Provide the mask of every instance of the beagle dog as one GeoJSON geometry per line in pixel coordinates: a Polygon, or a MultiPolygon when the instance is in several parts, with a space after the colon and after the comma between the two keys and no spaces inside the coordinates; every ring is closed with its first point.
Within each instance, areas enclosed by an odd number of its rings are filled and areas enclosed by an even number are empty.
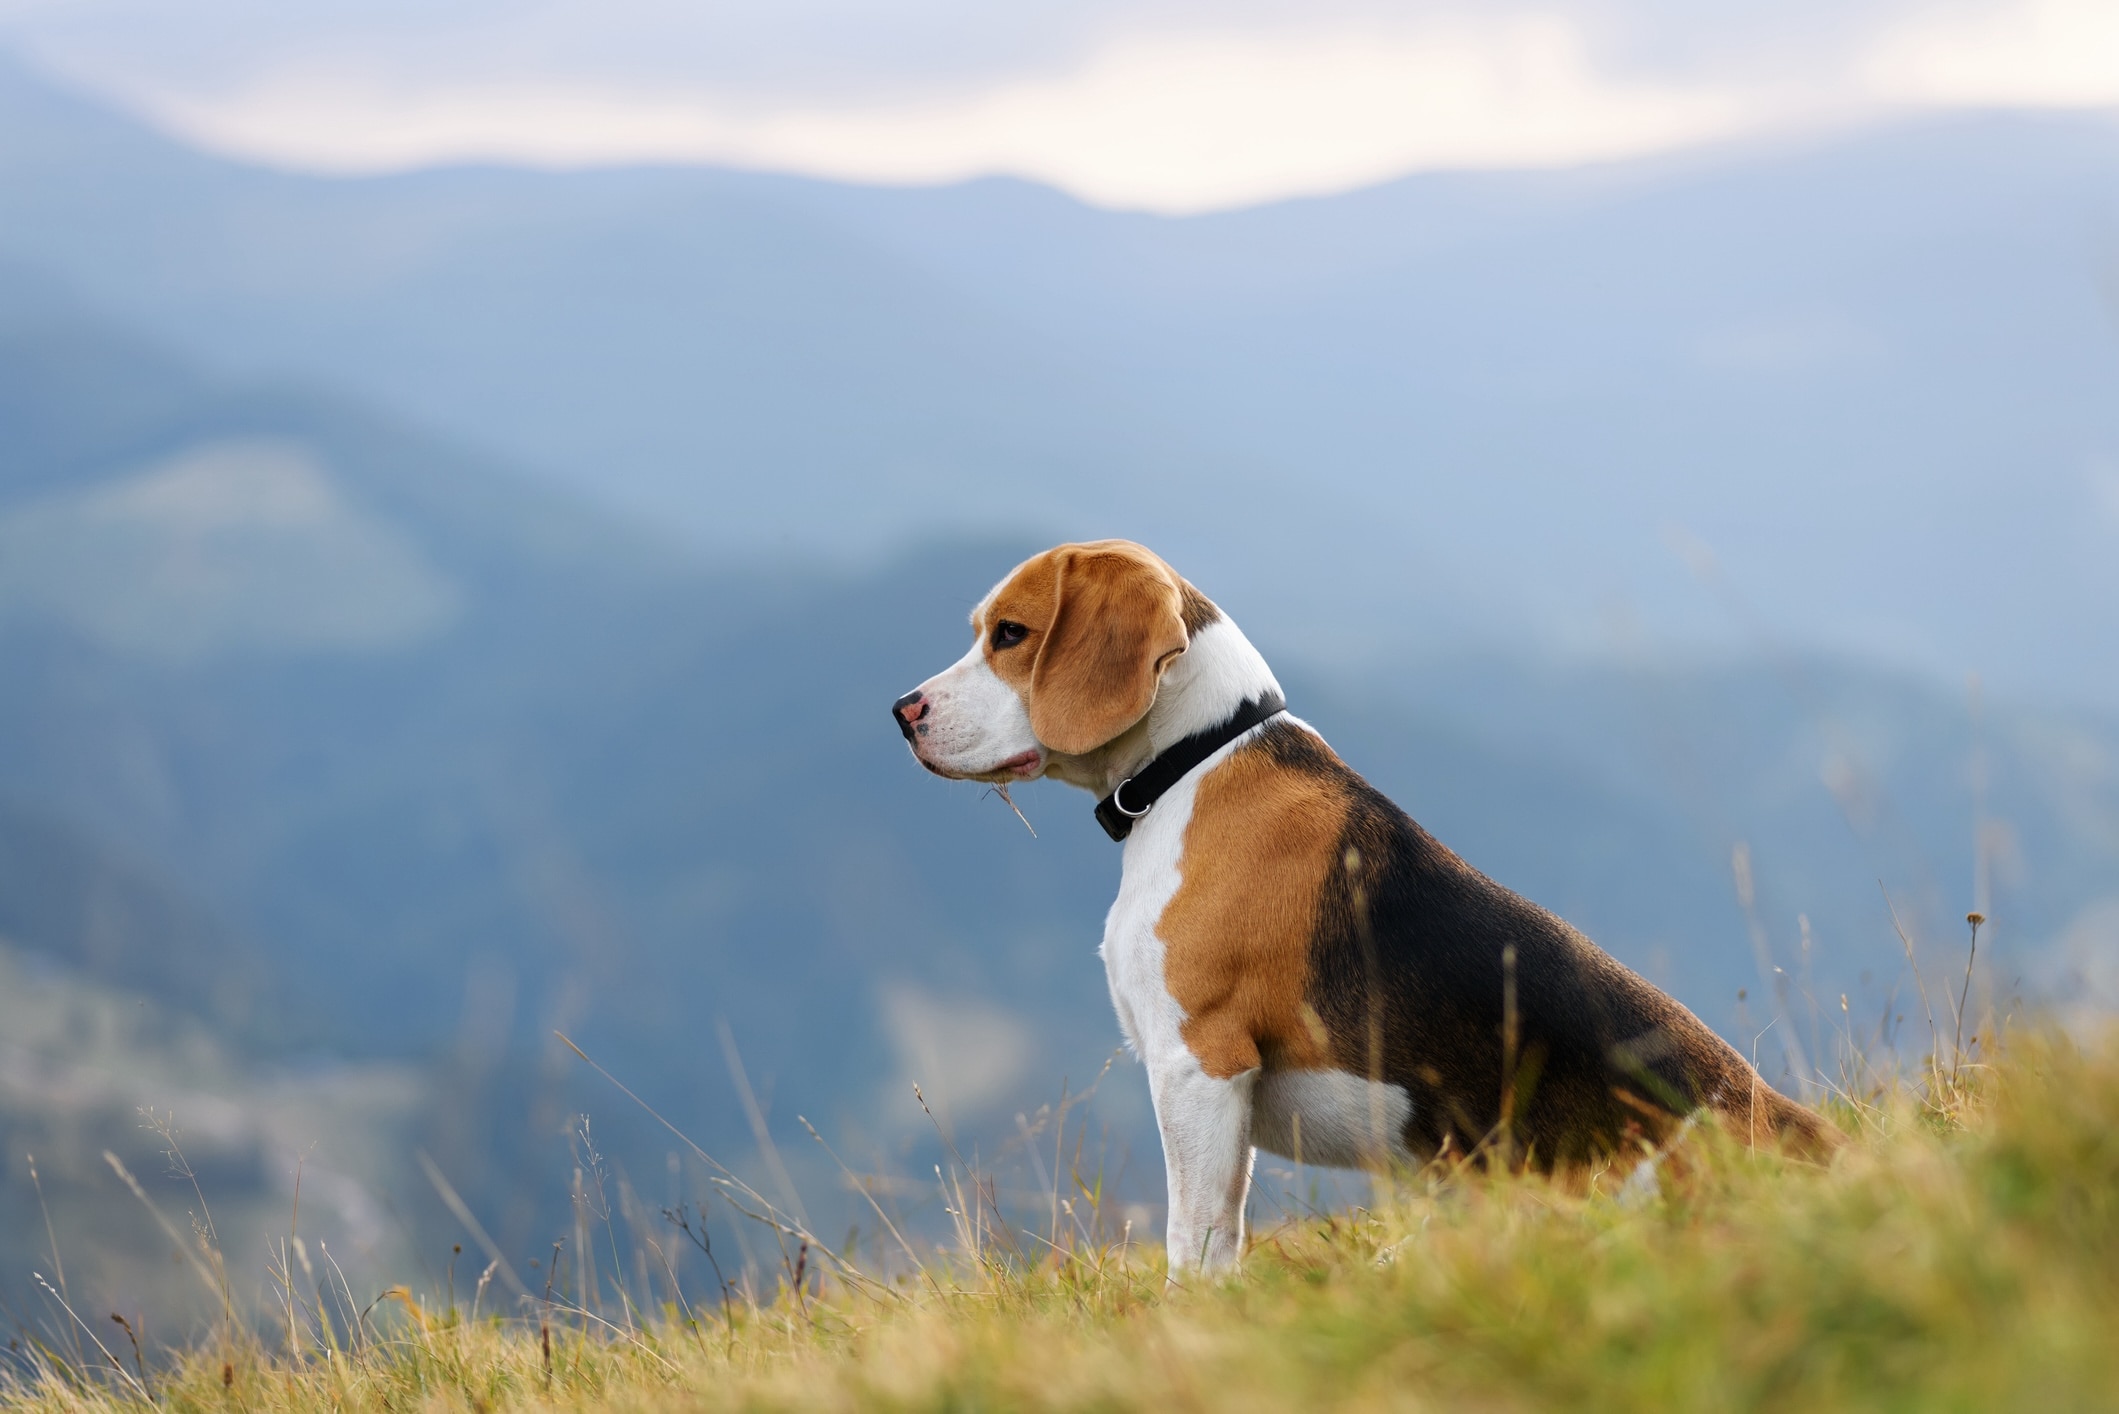
{"type": "Polygon", "coordinates": [[[1751,1143],[1772,1138],[1813,1157],[1829,1152],[1839,1137],[1820,1117],[1769,1088],[1751,1065],[1695,1016],[1560,919],[1477,872],[1342,762],[1311,727],[1286,712],[1274,673],[1234,623],[1155,554],[1128,541],[1060,545],[1018,566],[973,611],[974,642],[963,658],[892,704],[893,716],[920,765],[946,778],[1006,784],[1050,776],[1099,795],[1098,820],[1123,846],[1122,878],[1100,947],[1119,1023],[1147,1072],[1167,1165],[1169,1269],[1220,1271],[1240,1258],[1255,1147],[1314,1164],[1377,1168],[1485,1151],[1544,1169],[1582,1170],[1645,1151],[1698,1112],[1751,1143]]]}

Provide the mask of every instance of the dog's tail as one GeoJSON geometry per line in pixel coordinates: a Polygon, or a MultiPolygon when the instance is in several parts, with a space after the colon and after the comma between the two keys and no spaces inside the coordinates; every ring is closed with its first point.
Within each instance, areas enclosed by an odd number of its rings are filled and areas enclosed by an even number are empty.
{"type": "Polygon", "coordinates": [[[1725,1093],[1719,1111],[1725,1127],[1733,1136],[1752,1147],[1771,1145],[1796,1156],[1821,1163],[1826,1162],[1847,1142],[1844,1133],[1817,1112],[1778,1093],[1753,1071],[1736,1094],[1725,1093]]]}

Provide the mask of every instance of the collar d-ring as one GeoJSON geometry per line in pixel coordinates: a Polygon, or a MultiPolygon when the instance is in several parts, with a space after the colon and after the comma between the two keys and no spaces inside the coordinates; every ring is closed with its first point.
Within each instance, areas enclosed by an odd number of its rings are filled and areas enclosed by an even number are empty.
{"type": "Polygon", "coordinates": [[[1277,688],[1268,688],[1255,698],[1245,700],[1229,718],[1214,726],[1193,734],[1170,747],[1126,779],[1096,805],[1095,818],[1113,842],[1127,839],[1134,822],[1146,815],[1163,795],[1216,751],[1285,709],[1285,701],[1277,688]],[[1129,786],[1145,802],[1137,809],[1126,808],[1120,797],[1129,786]]]}

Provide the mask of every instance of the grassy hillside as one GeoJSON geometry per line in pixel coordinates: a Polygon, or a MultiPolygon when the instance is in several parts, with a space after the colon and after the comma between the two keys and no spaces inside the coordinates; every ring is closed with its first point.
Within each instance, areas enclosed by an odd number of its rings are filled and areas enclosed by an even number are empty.
{"type": "Polygon", "coordinates": [[[295,1241],[285,1247],[295,1298],[253,1330],[223,1323],[206,1297],[198,1342],[163,1368],[135,1360],[122,1330],[95,1312],[109,1354],[74,1344],[57,1322],[18,1362],[0,1407],[25,1414],[140,1406],[229,1411],[570,1408],[1479,1407],[2067,1409],[2105,1407],[2119,1381],[2119,1035],[2083,1047],[2043,1032],[2016,1037],[1996,1063],[1937,1078],[1926,1101],[1897,1085],[1837,1111],[1856,1139],[1828,1172],[1745,1152],[1696,1131],[1662,1162],[1659,1194],[1623,1197],[1608,1177],[1583,1194],[1512,1174],[1428,1171],[1382,1186],[1364,1207],[1262,1216],[1240,1279],[1169,1290],[1155,1247],[1118,1228],[1081,1170],[1008,1215],[960,1167],[941,1177],[960,1221],[955,1247],[918,1253],[885,1227],[833,1255],[758,1227],[787,1257],[779,1275],[718,1296],[697,1250],[679,1267],[683,1235],[666,1225],[623,1261],[610,1233],[610,1268],[591,1285],[563,1252],[555,1283],[509,1298],[506,1272],[422,1290],[350,1290],[295,1241]]]}

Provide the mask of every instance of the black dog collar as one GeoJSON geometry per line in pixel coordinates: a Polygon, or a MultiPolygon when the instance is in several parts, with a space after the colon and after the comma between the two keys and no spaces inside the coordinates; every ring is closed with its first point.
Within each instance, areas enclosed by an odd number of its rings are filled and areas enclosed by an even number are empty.
{"type": "Polygon", "coordinates": [[[1260,723],[1285,710],[1284,697],[1276,690],[1268,690],[1261,698],[1246,700],[1234,715],[1218,725],[1180,740],[1123,782],[1097,804],[1094,817],[1113,841],[1125,841],[1136,820],[1146,815],[1156,802],[1186,775],[1216,751],[1260,723]]]}

